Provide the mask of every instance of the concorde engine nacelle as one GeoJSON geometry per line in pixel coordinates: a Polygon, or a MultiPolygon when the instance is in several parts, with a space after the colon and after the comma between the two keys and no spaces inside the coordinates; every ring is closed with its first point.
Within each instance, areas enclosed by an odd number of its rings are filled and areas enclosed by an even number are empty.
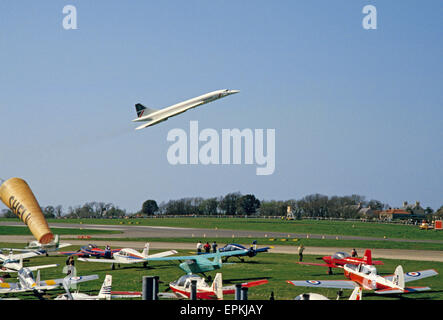
{"type": "Polygon", "coordinates": [[[38,241],[43,244],[47,244],[55,238],[50,229],[39,205],[35,197],[28,184],[23,179],[17,178],[12,178],[3,182],[0,179],[0,198],[7,207],[20,219],[27,225],[31,232],[38,241]]]}

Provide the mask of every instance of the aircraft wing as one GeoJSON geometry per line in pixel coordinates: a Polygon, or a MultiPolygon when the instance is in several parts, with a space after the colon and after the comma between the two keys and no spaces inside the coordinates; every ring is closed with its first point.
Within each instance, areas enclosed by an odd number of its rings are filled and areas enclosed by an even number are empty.
{"type": "Polygon", "coordinates": [[[10,251],[25,252],[29,252],[33,250],[34,249],[30,249],[24,248],[26,249],[16,248],[2,248],[0,251],[10,251]]]}
{"type": "MultiPolygon", "coordinates": [[[[16,254],[12,255],[12,259],[17,259],[17,260],[29,258],[34,257],[40,255],[44,254],[43,253],[39,251],[31,251],[27,250],[27,252],[20,254],[16,254]]],[[[0,254],[0,259],[3,260],[3,261],[11,258],[11,256],[9,255],[0,254]]]]}
{"type": "Polygon", "coordinates": [[[177,251],[173,250],[168,250],[170,251],[166,251],[154,254],[148,256],[148,258],[152,258],[163,257],[170,256],[177,253],[177,251]]]}
{"type": "MultiPolygon", "coordinates": [[[[242,287],[252,287],[265,284],[268,283],[268,280],[264,279],[263,280],[259,280],[245,283],[241,283],[242,287]]],[[[234,294],[236,289],[235,285],[231,285],[233,286],[227,286],[222,288],[223,292],[223,294],[234,294]]]]}
{"type": "Polygon", "coordinates": [[[227,256],[231,256],[240,255],[244,254],[248,252],[248,250],[236,250],[232,251],[214,253],[202,254],[198,255],[184,256],[163,257],[157,258],[147,258],[143,260],[150,261],[164,261],[183,260],[193,260],[204,259],[213,258],[218,256],[222,257],[227,256]]]}
{"type": "Polygon", "coordinates": [[[393,294],[412,293],[414,292],[427,291],[432,289],[429,287],[407,287],[403,289],[404,290],[400,289],[391,288],[379,290],[374,291],[374,293],[379,294],[393,294]]]}
{"type": "Polygon", "coordinates": [[[86,254],[84,252],[76,251],[71,251],[69,252],[57,252],[57,254],[72,256],[82,256],[86,254]]]}
{"type": "MultiPolygon", "coordinates": [[[[432,269],[427,269],[429,270],[418,271],[412,272],[408,272],[404,274],[404,279],[405,283],[408,282],[417,280],[433,276],[438,275],[438,273],[436,270],[432,269]]],[[[393,279],[393,275],[389,275],[391,276],[385,276],[384,278],[390,281],[394,280],[393,279]]]]}
{"type": "MultiPolygon", "coordinates": [[[[80,257],[79,256],[78,261],[88,262],[92,262],[109,263],[128,263],[123,261],[118,261],[114,259],[100,259],[84,258],[80,257]]],[[[133,262],[137,262],[136,260],[133,262]]]]}
{"type": "Polygon", "coordinates": [[[23,289],[22,290],[18,284],[19,283],[0,283],[0,293],[4,293],[19,292],[24,292],[28,290],[23,289]]]}
{"type": "Polygon", "coordinates": [[[158,293],[158,295],[159,298],[170,299],[176,299],[189,298],[186,295],[179,293],[163,292],[158,293]]]}
{"type": "Polygon", "coordinates": [[[40,269],[56,267],[60,265],[58,264],[48,264],[50,265],[46,265],[34,266],[28,267],[26,268],[32,271],[35,271],[40,269]]]}
{"type": "Polygon", "coordinates": [[[167,117],[163,118],[158,118],[160,119],[150,121],[145,124],[142,125],[135,128],[137,129],[134,130],[140,130],[148,127],[159,123],[167,120],[169,118],[167,117]]]}
{"type": "Polygon", "coordinates": [[[130,261],[121,260],[111,259],[99,259],[83,258],[79,257],[78,259],[79,261],[88,262],[110,263],[123,264],[129,264],[145,262],[146,260],[147,259],[138,258],[134,258],[130,261]]]}
{"type": "MultiPolygon", "coordinates": [[[[50,265],[44,265],[28,267],[26,268],[29,269],[31,271],[35,271],[40,269],[56,267],[60,265],[58,264],[52,264],[50,265]]],[[[7,268],[1,269],[0,268],[0,272],[18,272],[18,270],[12,269],[5,267],[7,268]]]]}
{"type": "Polygon", "coordinates": [[[64,278],[49,280],[40,281],[39,285],[34,289],[41,289],[52,288],[56,286],[62,285],[64,281],[67,281],[69,285],[70,284],[75,284],[88,281],[95,280],[99,278],[98,275],[91,275],[87,276],[77,276],[68,278],[64,278]]]}
{"type": "Polygon", "coordinates": [[[204,103],[204,101],[200,101],[198,102],[190,105],[178,110],[172,111],[148,122],[136,128],[136,130],[140,130],[167,120],[169,118],[173,116],[175,116],[188,110],[196,107],[204,103]]]}
{"type": "Polygon", "coordinates": [[[325,280],[327,281],[319,280],[308,280],[304,281],[286,281],[289,283],[295,286],[314,287],[329,288],[348,289],[355,289],[355,287],[358,287],[358,284],[353,281],[349,280],[325,280]]]}

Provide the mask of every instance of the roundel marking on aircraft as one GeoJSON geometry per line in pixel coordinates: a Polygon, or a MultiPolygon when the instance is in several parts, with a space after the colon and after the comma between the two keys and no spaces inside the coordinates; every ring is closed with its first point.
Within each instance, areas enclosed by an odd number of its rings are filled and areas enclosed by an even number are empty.
{"type": "Polygon", "coordinates": [[[417,277],[421,275],[421,273],[419,272],[410,272],[406,273],[406,275],[414,277],[417,277]]]}
{"type": "Polygon", "coordinates": [[[307,280],[306,282],[313,285],[318,285],[322,283],[320,281],[312,280],[307,280]]]}

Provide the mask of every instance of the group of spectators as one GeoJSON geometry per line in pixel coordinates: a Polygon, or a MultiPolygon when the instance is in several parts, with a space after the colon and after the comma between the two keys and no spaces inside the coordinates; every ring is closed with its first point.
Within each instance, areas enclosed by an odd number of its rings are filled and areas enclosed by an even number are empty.
{"type": "Polygon", "coordinates": [[[218,245],[217,244],[215,240],[212,244],[212,245],[207,242],[203,245],[201,241],[198,241],[197,246],[197,254],[204,253],[210,253],[212,247],[212,252],[215,253],[216,253],[218,245]]]}

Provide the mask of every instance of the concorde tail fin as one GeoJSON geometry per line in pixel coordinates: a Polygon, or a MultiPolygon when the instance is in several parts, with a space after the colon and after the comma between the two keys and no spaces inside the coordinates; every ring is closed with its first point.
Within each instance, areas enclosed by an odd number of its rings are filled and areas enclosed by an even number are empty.
{"type": "Polygon", "coordinates": [[[142,105],[142,104],[139,103],[135,105],[137,116],[139,118],[150,114],[157,111],[156,109],[149,108],[142,105]]]}

